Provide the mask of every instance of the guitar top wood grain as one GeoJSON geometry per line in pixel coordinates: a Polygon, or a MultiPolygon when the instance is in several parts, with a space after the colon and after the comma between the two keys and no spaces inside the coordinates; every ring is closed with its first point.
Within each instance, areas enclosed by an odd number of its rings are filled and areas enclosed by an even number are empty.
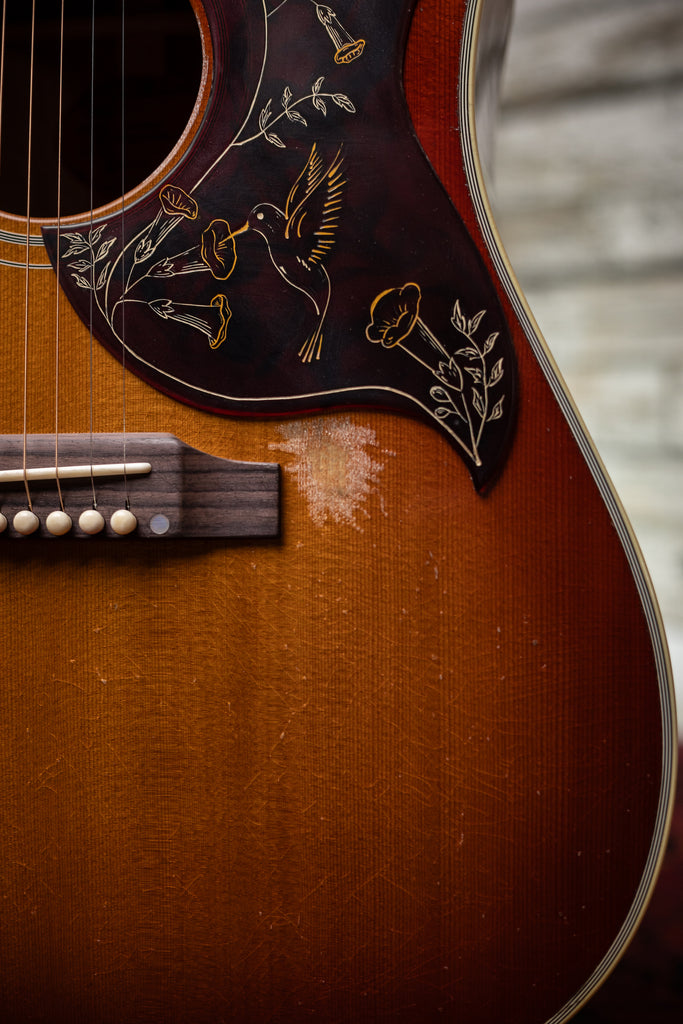
{"type": "MultiPolygon", "coordinates": [[[[287,23],[292,62],[313,52],[295,26],[306,7],[330,87],[379,47],[398,52],[397,40],[364,31],[392,7],[391,25],[404,25],[406,97],[416,135],[453,202],[466,265],[480,267],[505,327],[519,382],[514,434],[504,440],[494,486],[472,488],[466,454],[430,421],[378,406],[319,412],[316,401],[275,417],[223,416],[174,399],[137,376],[126,375],[126,431],[170,433],[213,457],[282,466],[280,536],[266,540],[167,539],[165,543],[0,541],[3,570],[3,684],[0,688],[0,892],[0,971],[4,1022],[44,1024],[297,1024],[312,1019],[329,1024],[429,1024],[449,1018],[467,1024],[565,1022],[611,969],[637,923],[658,868],[671,803],[673,718],[667,660],[655,603],[631,534],[510,276],[480,187],[470,117],[480,4],[461,2],[412,4],[310,3],[263,5],[258,0],[195,2],[210,72],[202,110],[210,110],[228,26],[287,23]],[[355,63],[337,65],[329,26],[366,43],[355,63]]],[[[1,267],[3,432],[54,433],[55,277],[44,269],[27,273],[19,267],[1,267]]],[[[63,300],[59,307],[60,430],[120,434],[122,368],[63,300]]],[[[324,374],[325,336],[320,363],[299,358],[299,321],[282,320],[279,344],[298,372],[324,374]]],[[[259,235],[249,243],[283,302],[294,299],[259,235]]],[[[178,154],[139,203],[154,202],[186,158],[178,154]]],[[[193,124],[184,152],[203,145],[209,116],[193,124]]],[[[357,342],[391,360],[393,349],[367,339],[364,320],[357,342]]],[[[396,212],[380,204],[370,212],[379,229],[396,212]]],[[[176,336],[153,310],[160,345],[176,336]]],[[[460,304],[466,319],[494,306],[460,304]]],[[[444,390],[423,367],[414,379],[444,390]]],[[[7,216],[0,227],[19,234],[21,223],[7,216]]],[[[235,235],[240,273],[248,266],[235,235]]],[[[261,139],[269,158],[280,147],[261,139]]]]}

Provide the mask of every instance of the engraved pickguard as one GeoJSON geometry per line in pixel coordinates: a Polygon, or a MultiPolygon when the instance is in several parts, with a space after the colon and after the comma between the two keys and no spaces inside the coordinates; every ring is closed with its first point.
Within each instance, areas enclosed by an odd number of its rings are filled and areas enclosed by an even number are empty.
{"type": "MultiPolygon", "coordinates": [[[[206,0],[204,7],[211,33],[214,76],[208,108],[188,152],[161,185],[122,213],[60,231],[60,280],[77,311],[104,345],[147,381],[177,399],[221,413],[283,414],[330,407],[373,405],[416,413],[445,432],[481,490],[497,476],[508,450],[514,425],[517,386],[515,356],[496,292],[465,226],[430,167],[414,135],[402,92],[400,72],[413,2],[337,3],[334,9],[312,1],[288,0],[271,8],[260,0],[206,0]]],[[[57,232],[47,228],[43,234],[54,265],[57,259],[57,232]]]]}

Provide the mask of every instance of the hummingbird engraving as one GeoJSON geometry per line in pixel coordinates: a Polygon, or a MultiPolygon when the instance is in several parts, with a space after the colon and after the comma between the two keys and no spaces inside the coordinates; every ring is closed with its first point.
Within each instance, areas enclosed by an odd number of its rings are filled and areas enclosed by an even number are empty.
{"type": "Polygon", "coordinates": [[[320,358],[323,339],[323,326],[329,306],[332,286],[325,262],[334,244],[341,211],[344,186],[343,159],[341,146],[330,163],[326,164],[315,142],[305,165],[290,190],[283,209],[270,202],[262,202],[253,207],[244,225],[233,232],[233,237],[250,230],[259,234],[265,241],[271,261],[283,280],[292,288],[302,293],[315,309],[316,325],[298,353],[304,363],[320,358]]]}

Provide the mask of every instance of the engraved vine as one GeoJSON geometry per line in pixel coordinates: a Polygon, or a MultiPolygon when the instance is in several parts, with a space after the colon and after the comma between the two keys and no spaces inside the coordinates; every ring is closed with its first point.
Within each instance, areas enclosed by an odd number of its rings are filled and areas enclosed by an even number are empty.
{"type": "Polygon", "coordinates": [[[504,374],[504,357],[499,357],[491,368],[488,359],[495,347],[500,332],[491,332],[481,346],[474,336],[487,310],[483,310],[468,319],[463,313],[457,299],[451,318],[452,326],[469,342],[466,347],[458,349],[447,363],[441,361],[435,375],[445,387],[434,386],[430,390],[430,395],[438,404],[434,414],[443,421],[454,415],[465,421],[467,425],[474,459],[478,463],[478,452],[485,424],[502,418],[505,395],[499,397],[490,412],[491,392],[502,381],[504,374]],[[472,384],[469,390],[465,387],[466,381],[463,371],[471,378],[472,384]],[[476,416],[479,422],[475,429],[476,416]]]}
{"type": "Polygon", "coordinates": [[[497,331],[490,333],[482,344],[475,335],[487,311],[483,309],[471,318],[464,316],[458,299],[454,305],[450,322],[457,332],[467,340],[467,345],[450,354],[420,316],[421,288],[413,282],[409,282],[401,287],[388,289],[375,297],[370,310],[370,322],[366,328],[366,338],[389,349],[398,346],[432,373],[443,386],[432,386],[429,393],[436,406],[432,414],[443,423],[459,445],[477,466],[481,466],[480,448],[486,424],[502,418],[505,394],[501,394],[495,401],[492,392],[500,386],[504,377],[504,357],[499,357],[491,366],[491,358],[499,336],[497,331]],[[466,429],[466,438],[461,437],[447,422],[451,417],[462,422],[466,429]]]}

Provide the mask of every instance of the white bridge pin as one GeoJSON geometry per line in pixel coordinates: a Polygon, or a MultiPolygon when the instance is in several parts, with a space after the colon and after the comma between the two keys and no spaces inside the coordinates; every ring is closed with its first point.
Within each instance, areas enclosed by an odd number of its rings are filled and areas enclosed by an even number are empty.
{"type": "Polygon", "coordinates": [[[13,519],[13,525],[16,532],[22,535],[27,536],[35,532],[39,526],[39,520],[37,515],[29,509],[25,509],[16,513],[13,519]]]}
{"type": "Polygon", "coordinates": [[[7,529],[8,523],[6,516],[2,513],[0,513],[0,533],[4,532],[7,529]]]}
{"type": "Polygon", "coordinates": [[[55,510],[48,515],[45,524],[48,531],[54,536],[63,536],[71,530],[72,525],[72,521],[69,515],[64,510],[55,510]]]}
{"type": "Polygon", "coordinates": [[[100,512],[95,509],[86,509],[79,517],[78,523],[81,530],[88,535],[94,535],[100,532],[104,528],[105,522],[103,517],[100,512]]]}
{"type": "Polygon", "coordinates": [[[137,526],[137,520],[134,514],[129,509],[119,509],[112,514],[110,521],[111,529],[118,535],[126,535],[134,531],[137,526]]]}

